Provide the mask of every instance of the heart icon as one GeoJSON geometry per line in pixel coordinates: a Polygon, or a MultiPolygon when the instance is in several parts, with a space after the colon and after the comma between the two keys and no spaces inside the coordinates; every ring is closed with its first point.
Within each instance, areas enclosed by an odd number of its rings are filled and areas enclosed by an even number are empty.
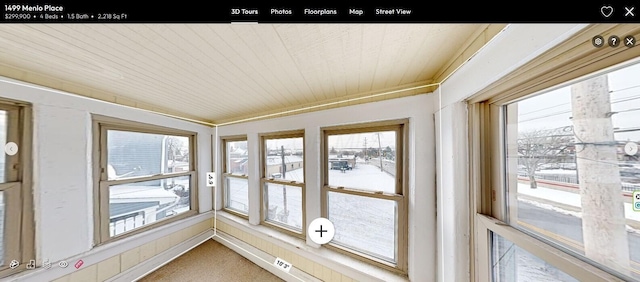
{"type": "Polygon", "coordinates": [[[611,6],[602,6],[601,8],[601,12],[603,16],[607,17],[607,18],[611,16],[613,12],[613,7],[611,6]]]}

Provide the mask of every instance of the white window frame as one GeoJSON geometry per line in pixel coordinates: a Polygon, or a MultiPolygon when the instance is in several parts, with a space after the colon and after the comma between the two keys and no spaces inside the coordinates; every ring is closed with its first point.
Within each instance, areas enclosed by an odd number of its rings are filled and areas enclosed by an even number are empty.
{"type": "Polygon", "coordinates": [[[608,273],[569,254],[550,242],[519,230],[506,223],[506,182],[502,173],[504,169],[504,144],[501,133],[504,132],[502,111],[499,106],[480,103],[472,107],[471,115],[477,117],[475,124],[476,133],[480,133],[478,129],[482,127],[485,135],[483,140],[472,145],[472,168],[475,172],[475,178],[470,179],[475,187],[479,190],[475,197],[478,211],[475,215],[475,241],[476,245],[475,256],[476,281],[492,281],[492,274],[491,257],[492,249],[490,237],[492,232],[510,241],[525,250],[575,278],[581,281],[624,281],[608,273]],[[480,177],[487,174],[488,178],[480,177]]]}
{"type": "MultiPolygon", "coordinates": [[[[259,134],[260,146],[260,202],[261,206],[260,211],[260,224],[272,228],[289,235],[300,238],[306,238],[306,188],[305,181],[300,182],[294,181],[286,181],[267,176],[267,165],[266,144],[267,140],[291,138],[302,138],[303,150],[303,156],[306,154],[304,130],[291,131],[270,133],[259,134]],[[301,191],[302,202],[301,207],[302,211],[302,227],[300,231],[288,227],[282,224],[270,221],[267,221],[268,211],[268,199],[266,195],[267,191],[267,183],[279,184],[282,185],[299,187],[301,191]]],[[[306,175],[306,158],[303,157],[303,171],[306,175]]]]}
{"type": "Polygon", "coordinates": [[[328,218],[328,198],[329,192],[347,194],[378,199],[391,200],[396,202],[398,220],[395,234],[397,250],[395,263],[389,262],[349,247],[333,243],[324,244],[326,247],[349,256],[397,273],[406,274],[408,269],[408,199],[407,170],[407,155],[406,150],[407,146],[409,122],[407,119],[358,124],[335,126],[322,128],[322,145],[321,149],[322,173],[321,204],[321,213],[324,218],[328,218]],[[328,158],[330,150],[328,143],[328,139],[331,135],[376,132],[383,131],[396,131],[396,194],[382,193],[347,187],[335,187],[329,185],[329,163],[328,158]]]}
{"type": "Polygon", "coordinates": [[[93,157],[94,161],[94,213],[95,217],[94,224],[94,245],[100,245],[131,236],[198,214],[198,195],[197,158],[197,133],[193,132],[164,127],[97,115],[93,115],[94,153],[93,157]],[[177,215],[171,216],[114,236],[110,236],[109,195],[109,186],[172,178],[182,176],[190,176],[190,210],[177,215]],[[108,154],[107,134],[109,130],[177,136],[189,138],[189,160],[190,170],[186,172],[168,173],[162,173],[150,176],[125,178],[114,180],[108,180],[107,158],[108,154]]]}
{"type": "MultiPolygon", "coordinates": [[[[229,136],[221,138],[223,162],[222,167],[222,188],[223,210],[230,213],[243,218],[247,220],[249,219],[249,212],[251,208],[250,204],[248,204],[248,208],[247,215],[241,212],[230,208],[228,208],[228,197],[230,193],[227,190],[231,188],[227,186],[227,179],[235,178],[240,179],[244,179],[250,187],[249,180],[247,173],[240,175],[227,172],[228,157],[227,152],[227,142],[247,141],[247,136],[229,136]]],[[[246,196],[249,198],[249,195],[246,196]]]]}
{"type": "MultiPolygon", "coordinates": [[[[0,110],[7,111],[7,135],[6,142],[15,142],[18,146],[18,153],[13,156],[6,155],[5,172],[6,181],[0,184],[0,190],[4,195],[4,233],[2,233],[4,249],[3,265],[0,266],[0,278],[8,276],[26,270],[31,260],[35,260],[35,227],[33,207],[32,176],[32,122],[32,109],[30,104],[16,101],[2,100],[0,104],[0,110]],[[13,259],[20,263],[17,268],[11,269],[9,265],[13,259]]],[[[4,155],[4,144],[2,144],[2,150],[4,155]]]]}
{"type": "Polygon", "coordinates": [[[505,167],[505,145],[503,136],[505,132],[503,105],[534,93],[545,91],[587,76],[592,76],[616,68],[618,64],[640,57],[640,50],[637,46],[633,48],[595,48],[589,43],[592,37],[599,34],[606,37],[613,34],[632,35],[638,38],[639,32],[630,25],[592,25],[575,36],[515,71],[507,77],[494,83],[467,100],[469,107],[468,123],[469,127],[471,210],[473,219],[470,256],[471,260],[472,281],[492,281],[491,246],[491,231],[580,281],[625,281],[563,250],[562,246],[511,226],[505,221],[508,215],[506,208],[507,197],[505,167]],[[558,61],[559,57],[567,61],[558,61]]]}

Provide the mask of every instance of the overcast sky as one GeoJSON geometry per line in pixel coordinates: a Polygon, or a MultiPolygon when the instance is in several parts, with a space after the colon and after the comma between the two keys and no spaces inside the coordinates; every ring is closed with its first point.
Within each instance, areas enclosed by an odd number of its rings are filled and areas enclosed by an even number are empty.
{"type": "MultiPolygon", "coordinates": [[[[571,116],[571,85],[558,89],[518,102],[518,132],[528,131],[536,129],[546,129],[555,128],[572,125],[571,116]]],[[[634,64],[608,74],[608,80],[609,88],[611,93],[612,111],[617,113],[612,116],[613,127],[622,129],[634,127],[640,127],[640,64],[634,64]]],[[[625,133],[616,133],[616,140],[640,140],[640,131],[625,133]]]]}

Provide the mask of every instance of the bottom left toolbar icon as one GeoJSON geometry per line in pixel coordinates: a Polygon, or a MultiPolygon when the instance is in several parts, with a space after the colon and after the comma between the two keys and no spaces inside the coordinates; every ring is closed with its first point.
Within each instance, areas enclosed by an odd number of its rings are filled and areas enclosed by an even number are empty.
{"type": "Polygon", "coordinates": [[[36,267],[36,260],[30,260],[26,267],[28,269],[35,269],[36,267]]]}
{"type": "Polygon", "coordinates": [[[52,266],[51,261],[48,259],[44,259],[43,262],[42,267],[46,269],[50,269],[52,266]]]}
{"type": "Polygon", "coordinates": [[[9,265],[10,268],[13,269],[17,268],[20,264],[20,262],[16,260],[12,260],[9,265]]]}

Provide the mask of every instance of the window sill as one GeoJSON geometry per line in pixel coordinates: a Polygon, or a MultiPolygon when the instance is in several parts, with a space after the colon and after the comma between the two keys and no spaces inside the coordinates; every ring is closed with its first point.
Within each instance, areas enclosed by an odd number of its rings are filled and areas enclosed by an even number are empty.
{"type": "Polygon", "coordinates": [[[224,211],[217,211],[216,215],[216,219],[235,228],[269,242],[288,251],[312,261],[321,264],[355,280],[362,281],[410,281],[407,277],[395,273],[367,263],[330,249],[321,247],[316,248],[312,242],[308,244],[305,240],[286,234],[280,232],[272,228],[264,226],[250,224],[247,220],[224,211]]]}

